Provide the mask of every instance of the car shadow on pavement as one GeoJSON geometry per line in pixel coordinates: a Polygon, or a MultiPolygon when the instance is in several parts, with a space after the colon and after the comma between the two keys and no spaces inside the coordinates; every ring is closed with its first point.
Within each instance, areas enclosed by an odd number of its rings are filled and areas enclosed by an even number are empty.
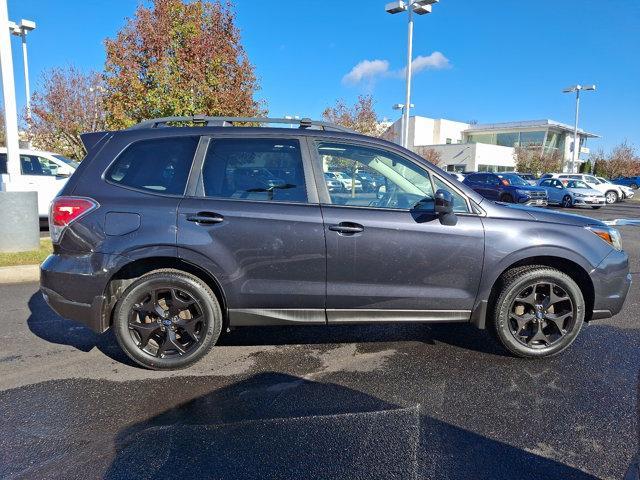
{"type": "Polygon", "coordinates": [[[131,366],[139,367],[124,354],[118,345],[112,332],[108,331],[102,334],[98,334],[78,323],[58,316],[46,303],[38,291],[29,300],[28,305],[30,314],[27,320],[27,324],[31,332],[40,338],[51,343],[71,346],[83,352],[89,352],[95,347],[112,359],[131,366]]]}
{"type": "Polygon", "coordinates": [[[0,408],[8,414],[0,428],[0,477],[43,478],[170,479],[176,478],[257,479],[343,478],[352,480],[361,479],[523,479],[555,478],[583,480],[597,478],[578,469],[425,415],[419,404],[399,405],[341,385],[316,381],[277,372],[264,372],[232,383],[220,377],[173,377],[120,382],[79,379],[58,380],[22,387],[0,394],[0,408]]]}
{"type": "Polygon", "coordinates": [[[506,352],[493,340],[487,331],[479,330],[472,325],[453,323],[446,324],[402,323],[393,324],[290,326],[273,326],[242,328],[235,329],[221,337],[218,344],[222,346],[290,345],[311,344],[368,343],[403,342],[421,342],[428,345],[443,343],[469,350],[500,356],[507,356],[506,352]]]}

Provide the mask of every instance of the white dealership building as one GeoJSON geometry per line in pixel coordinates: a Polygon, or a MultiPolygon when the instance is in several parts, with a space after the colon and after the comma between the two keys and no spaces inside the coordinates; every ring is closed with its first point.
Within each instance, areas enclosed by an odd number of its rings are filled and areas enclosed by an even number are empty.
{"type": "MultiPolygon", "coordinates": [[[[424,155],[426,150],[436,150],[440,155],[439,166],[449,171],[515,171],[515,148],[520,147],[539,150],[549,153],[557,151],[562,155],[565,172],[570,170],[573,142],[573,127],[565,124],[548,119],[488,124],[473,124],[443,119],[435,119],[419,116],[411,116],[409,122],[409,148],[419,154],[424,155]]],[[[383,137],[400,144],[402,118],[388,128],[383,137]]],[[[598,138],[595,134],[579,130],[580,153],[588,153],[586,142],[588,138],[598,138]]],[[[574,167],[576,171],[584,160],[579,158],[574,167]]]]}

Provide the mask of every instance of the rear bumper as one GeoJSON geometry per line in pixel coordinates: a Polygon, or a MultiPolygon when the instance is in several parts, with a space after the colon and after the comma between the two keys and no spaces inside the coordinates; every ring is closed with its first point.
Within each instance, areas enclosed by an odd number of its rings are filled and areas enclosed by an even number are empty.
{"type": "Polygon", "coordinates": [[[619,313],[622,309],[632,282],[627,254],[623,251],[622,252],[614,251],[607,256],[591,273],[591,277],[594,287],[595,296],[592,319],[596,319],[609,318],[619,313]]]}
{"type": "Polygon", "coordinates": [[[52,254],[41,264],[40,287],[45,300],[54,311],[62,317],[77,321],[85,325],[94,331],[101,333],[107,329],[109,325],[107,302],[105,295],[106,287],[112,275],[122,263],[122,257],[97,253],[83,255],[52,254]]]}

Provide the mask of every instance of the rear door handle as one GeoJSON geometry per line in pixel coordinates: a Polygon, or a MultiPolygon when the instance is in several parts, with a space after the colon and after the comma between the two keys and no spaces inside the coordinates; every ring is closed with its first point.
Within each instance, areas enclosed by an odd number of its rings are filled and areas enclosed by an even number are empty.
{"type": "Polygon", "coordinates": [[[364,231],[364,227],[359,224],[351,222],[342,222],[335,225],[329,225],[329,230],[338,232],[339,234],[350,235],[356,234],[364,231]]]}
{"type": "Polygon", "coordinates": [[[187,221],[194,222],[198,224],[205,224],[207,225],[220,223],[224,221],[224,217],[222,215],[212,212],[199,212],[195,214],[187,216],[187,221]]]}

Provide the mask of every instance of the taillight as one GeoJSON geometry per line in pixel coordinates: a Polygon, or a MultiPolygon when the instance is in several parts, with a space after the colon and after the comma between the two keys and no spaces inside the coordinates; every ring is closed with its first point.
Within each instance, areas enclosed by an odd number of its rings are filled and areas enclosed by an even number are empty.
{"type": "Polygon", "coordinates": [[[65,228],[100,205],[95,200],[83,197],[66,197],[56,197],[51,204],[49,218],[49,226],[51,238],[53,243],[57,243],[60,239],[65,228]]]}

